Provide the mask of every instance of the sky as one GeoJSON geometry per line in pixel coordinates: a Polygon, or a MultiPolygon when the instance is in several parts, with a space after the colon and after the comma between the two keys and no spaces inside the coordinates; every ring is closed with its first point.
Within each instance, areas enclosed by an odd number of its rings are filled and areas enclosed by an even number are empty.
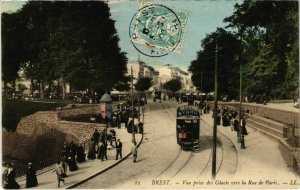
{"type": "MultiPolygon", "coordinates": [[[[217,27],[223,27],[227,24],[222,22],[225,17],[231,16],[234,10],[234,5],[238,2],[231,0],[156,0],[147,0],[156,4],[162,4],[172,8],[173,7],[180,9],[186,10],[190,12],[189,20],[187,26],[187,30],[185,34],[183,48],[180,53],[172,52],[165,56],[161,57],[150,57],[140,54],[140,59],[148,64],[153,66],[171,64],[169,65],[187,69],[192,61],[196,59],[197,53],[201,47],[201,40],[204,39],[207,34],[216,31],[217,27]]],[[[132,45],[129,37],[129,24],[134,14],[138,11],[139,5],[138,0],[123,0],[121,1],[114,1],[120,3],[115,3],[109,4],[111,11],[111,18],[116,21],[115,25],[120,38],[120,46],[123,51],[128,53],[127,56],[129,60],[135,61],[138,59],[139,53],[132,45]]]]}
{"type": "MultiPolygon", "coordinates": [[[[139,0],[109,0],[109,6],[111,10],[111,18],[115,21],[115,25],[120,39],[119,46],[121,47],[122,51],[127,53],[127,58],[131,61],[136,61],[140,55],[140,60],[154,67],[161,66],[168,64],[172,66],[180,67],[185,70],[188,68],[191,62],[196,59],[197,53],[201,48],[201,40],[203,40],[207,34],[216,31],[217,27],[225,27],[227,23],[223,23],[223,19],[231,15],[234,10],[234,5],[239,1],[231,0],[145,0],[151,3],[160,4],[173,8],[189,11],[189,18],[187,26],[187,30],[184,36],[183,42],[184,41],[181,53],[171,52],[167,55],[162,57],[149,57],[139,53],[131,43],[129,35],[129,28],[130,22],[133,16],[139,9],[139,0]]],[[[8,10],[15,11],[21,8],[25,1],[0,1],[1,8],[1,12],[8,11],[8,10]]]]}

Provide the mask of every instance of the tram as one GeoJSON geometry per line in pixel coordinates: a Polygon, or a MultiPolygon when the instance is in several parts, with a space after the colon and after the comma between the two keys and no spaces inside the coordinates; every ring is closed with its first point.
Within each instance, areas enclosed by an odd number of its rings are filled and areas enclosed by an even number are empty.
{"type": "Polygon", "coordinates": [[[199,109],[197,106],[189,105],[184,105],[177,108],[176,130],[177,142],[183,148],[191,148],[199,143],[200,129],[200,118],[199,109]]]}

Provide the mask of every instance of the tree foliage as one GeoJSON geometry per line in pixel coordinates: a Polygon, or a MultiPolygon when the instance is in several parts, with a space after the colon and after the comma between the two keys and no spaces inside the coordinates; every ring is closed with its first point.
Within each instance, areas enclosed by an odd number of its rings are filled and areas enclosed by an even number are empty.
{"type": "Polygon", "coordinates": [[[214,60],[215,54],[214,49],[216,38],[220,47],[218,59],[218,77],[219,85],[218,87],[219,95],[225,94],[232,98],[238,98],[239,82],[238,77],[241,70],[242,77],[242,88],[244,96],[252,97],[256,100],[262,97],[276,99],[283,99],[292,98],[298,96],[299,84],[299,59],[298,18],[299,14],[297,1],[263,1],[248,0],[236,4],[232,15],[224,19],[224,22],[228,24],[226,28],[233,32],[226,32],[225,29],[219,29],[215,32],[209,34],[202,40],[201,45],[202,49],[198,52],[196,60],[192,61],[189,70],[193,72],[192,80],[195,86],[199,89],[201,85],[201,71],[202,73],[203,92],[209,92],[213,90],[213,84],[214,60]]]}
{"type": "Polygon", "coordinates": [[[213,91],[214,87],[214,69],[216,53],[216,42],[218,45],[218,74],[217,72],[218,79],[218,83],[219,95],[225,94],[231,97],[235,97],[238,93],[239,82],[239,62],[235,59],[237,55],[239,55],[241,51],[241,46],[240,42],[235,35],[220,28],[217,31],[206,36],[202,41],[201,45],[203,50],[200,50],[197,54],[197,59],[191,62],[189,69],[193,74],[192,79],[194,85],[199,89],[201,88],[201,71],[202,73],[202,91],[207,93],[213,91]]]}
{"type": "Polygon", "coordinates": [[[115,82],[114,88],[119,91],[129,91],[131,87],[130,85],[131,77],[129,76],[123,76],[116,84],[115,82]]]}
{"type": "Polygon", "coordinates": [[[182,84],[180,80],[176,79],[172,79],[163,84],[163,88],[167,90],[172,91],[174,93],[178,91],[182,88],[182,84]]]}
{"type": "Polygon", "coordinates": [[[21,63],[25,54],[22,48],[25,36],[20,35],[21,30],[22,32],[23,25],[22,27],[22,23],[17,23],[20,18],[18,14],[12,14],[2,13],[1,17],[2,27],[2,62],[2,80],[6,83],[13,81],[14,81],[18,78],[18,74],[17,73],[19,69],[21,63]]]}
{"type": "Polygon", "coordinates": [[[242,37],[244,50],[243,57],[248,64],[246,71],[246,86],[248,86],[245,90],[249,96],[256,96],[258,90],[262,94],[272,94],[272,98],[276,99],[281,98],[292,98],[298,88],[299,72],[299,55],[298,51],[299,47],[298,38],[298,1],[252,1],[248,0],[240,4],[235,4],[235,11],[232,16],[225,18],[224,21],[228,23],[228,26],[238,30],[238,34],[242,37]],[[256,72],[259,73],[263,64],[270,66],[272,66],[271,70],[277,70],[272,74],[273,78],[272,83],[265,83],[265,77],[258,77],[254,81],[252,73],[256,72]],[[262,89],[254,87],[256,83],[267,85],[262,89]],[[267,61],[274,61],[274,63],[270,63],[267,61]]]}
{"type": "Polygon", "coordinates": [[[148,77],[141,77],[143,78],[139,78],[136,84],[134,85],[136,90],[139,91],[145,91],[149,89],[152,85],[152,79],[148,77]]]}
{"type": "MultiPolygon", "coordinates": [[[[118,47],[119,38],[112,19],[111,19],[108,5],[100,1],[28,1],[19,11],[12,14],[19,18],[9,22],[4,18],[4,25],[8,27],[16,25],[21,27],[15,36],[19,37],[25,34],[26,38],[22,39],[20,48],[24,52],[25,56],[21,56],[20,60],[13,61],[17,68],[20,64],[25,70],[26,76],[41,83],[50,83],[54,80],[60,80],[69,83],[74,90],[85,90],[96,91],[100,93],[110,89],[119,81],[123,80],[127,70],[126,66],[127,60],[125,53],[118,47]]],[[[17,46],[18,41],[14,41],[8,37],[14,33],[8,32],[3,34],[3,39],[7,40],[7,44],[12,44],[17,46]]],[[[11,62],[12,56],[5,56],[3,63],[11,62]]],[[[9,74],[7,71],[4,76],[9,74]]]]}

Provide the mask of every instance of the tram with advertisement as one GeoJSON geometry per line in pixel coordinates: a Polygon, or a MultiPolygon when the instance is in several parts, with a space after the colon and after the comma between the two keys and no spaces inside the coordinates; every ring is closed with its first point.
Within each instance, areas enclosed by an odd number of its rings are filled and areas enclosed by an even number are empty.
{"type": "Polygon", "coordinates": [[[199,143],[200,129],[200,116],[199,109],[197,106],[189,105],[184,105],[177,108],[176,130],[177,142],[182,148],[192,148],[199,143]]]}

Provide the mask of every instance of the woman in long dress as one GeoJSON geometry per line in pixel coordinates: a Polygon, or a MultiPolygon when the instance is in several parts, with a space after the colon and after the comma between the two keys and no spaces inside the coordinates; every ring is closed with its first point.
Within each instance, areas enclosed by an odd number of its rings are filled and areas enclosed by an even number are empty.
{"type": "Polygon", "coordinates": [[[89,144],[88,159],[91,159],[89,160],[94,159],[96,158],[95,151],[95,146],[93,141],[91,140],[89,144]]]}
{"type": "Polygon", "coordinates": [[[26,173],[26,188],[35,187],[38,185],[37,177],[36,176],[36,172],[32,165],[32,163],[28,163],[28,167],[26,173]]]}
{"type": "Polygon", "coordinates": [[[16,171],[15,171],[13,163],[12,163],[9,168],[8,171],[8,177],[7,175],[8,180],[7,189],[20,189],[20,185],[16,182],[15,177],[16,179],[16,171]]]}
{"type": "Polygon", "coordinates": [[[84,150],[84,149],[82,145],[80,145],[79,147],[78,145],[77,152],[77,161],[80,162],[84,162],[85,160],[86,153],[85,155],[84,150]]]}

